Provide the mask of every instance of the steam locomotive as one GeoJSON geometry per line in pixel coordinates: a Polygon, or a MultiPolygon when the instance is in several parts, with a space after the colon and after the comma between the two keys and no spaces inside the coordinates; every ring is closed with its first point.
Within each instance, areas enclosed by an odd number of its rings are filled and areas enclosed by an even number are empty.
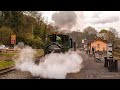
{"type": "Polygon", "coordinates": [[[48,35],[48,37],[46,39],[46,44],[44,50],[44,55],[49,54],[52,52],[55,53],[62,53],[60,52],[64,53],[71,49],[71,50],[75,50],[76,48],[76,43],[74,42],[73,41],[71,36],[63,34],[50,34],[52,35],[48,35]]]}

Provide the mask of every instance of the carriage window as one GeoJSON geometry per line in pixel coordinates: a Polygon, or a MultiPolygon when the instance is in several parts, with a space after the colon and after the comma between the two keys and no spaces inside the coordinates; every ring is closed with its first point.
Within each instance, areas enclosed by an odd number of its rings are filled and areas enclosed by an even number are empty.
{"type": "Polygon", "coordinates": [[[56,37],[54,36],[50,36],[48,37],[50,41],[55,42],[56,41],[56,37]]]}
{"type": "Polygon", "coordinates": [[[50,38],[47,40],[52,41],[52,37],[48,37],[50,38]]]}
{"type": "Polygon", "coordinates": [[[46,38],[46,41],[50,41],[50,38],[46,38]]]}
{"type": "Polygon", "coordinates": [[[56,41],[60,44],[62,44],[62,38],[60,36],[56,36],[56,41]]]}
{"type": "Polygon", "coordinates": [[[68,37],[64,37],[64,42],[67,42],[68,41],[68,37]]]}
{"type": "Polygon", "coordinates": [[[74,47],[72,45],[72,39],[70,39],[70,48],[74,47]]]}
{"type": "Polygon", "coordinates": [[[56,37],[57,41],[61,40],[61,37],[58,36],[56,37]]]}

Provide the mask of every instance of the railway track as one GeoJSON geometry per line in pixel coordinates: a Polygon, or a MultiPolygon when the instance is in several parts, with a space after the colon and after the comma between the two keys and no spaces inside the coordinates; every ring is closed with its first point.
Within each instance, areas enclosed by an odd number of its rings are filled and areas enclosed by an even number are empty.
{"type": "Polygon", "coordinates": [[[16,70],[14,66],[13,66],[3,69],[0,70],[0,75],[3,75],[8,73],[12,71],[15,71],[16,70]]]}
{"type": "MultiPolygon", "coordinates": [[[[3,69],[0,70],[0,75],[4,75],[16,70],[14,66],[13,66],[3,69]]],[[[39,56],[41,57],[37,57],[35,60],[35,64],[39,64],[40,61],[41,63],[41,60],[40,59],[44,56],[39,56]]],[[[34,77],[33,75],[33,79],[42,79],[42,77],[38,76],[40,77],[34,77]]]]}
{"type": "Polygon", "coordinates": [[[45,79],[40,76],[33,76],[32,79],[45,79]]]}

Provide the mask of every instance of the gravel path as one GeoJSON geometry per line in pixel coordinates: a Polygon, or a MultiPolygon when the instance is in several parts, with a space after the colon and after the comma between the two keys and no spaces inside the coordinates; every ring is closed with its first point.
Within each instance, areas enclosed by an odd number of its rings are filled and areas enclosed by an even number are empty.
{"type": "Polygon", "coordinates": [[[28,72],[23,72],[18,70],[14,70],[16,71],[13,71],[4,75],[2,75],[1,74],[0,79],[31,79],[32,77],[32,75],[28,72]]]}
{"type": "Polygon", "coordinates": [[[101,63],[98,63],[94,62],[94,58],[89,56],[83,52],[80,52],[80,54],[84,61],[83,62],[84,68],[82,68],[80,72],[76,73],[71,73],[66,76],[66,79],[120,79],[120,62],[118,62],[118,68],[119,66],[118,71],[119,72],[108,72],[108,68],[105,68],[104,65],[104,59],[103,58],[105,57],[102,57],[101,63]]]}
{"type": "MultiPolygon", "coordinates": [[[[80,54],[83,59],[83,63],[84,67],[82,68],[80,72],[76,73],[73,73],[67,74],[66,79],[120,79],[120,61],[118,64],[118,72],[108,72],[108,68],[105,68],[104,65],[104,60],[102,57],[102,61],[103,62],[99,63],[94,62],[94,58],[89,56],[83,52],[80,52],[80,54]]],[[[0,79],[31,79],[34,77],[28,72],[24,72],[17,70],[15,71],[13,71],[7,74],[3,75],[0,76],[0,79]]]]}

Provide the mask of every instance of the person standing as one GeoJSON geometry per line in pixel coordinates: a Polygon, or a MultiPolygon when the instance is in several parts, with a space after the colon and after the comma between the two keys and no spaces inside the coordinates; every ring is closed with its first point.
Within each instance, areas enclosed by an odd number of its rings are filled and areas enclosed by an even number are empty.
{"type": "Polygon", "coordinates": [[[94,58],[95,56],[95,49],[96,48],[92,47],[92,51],[94,58]]]}
{"type": "Polygon", "coordinates": [[[88,55],[90,55],[90,47],[88,47],[88,55]]]}

